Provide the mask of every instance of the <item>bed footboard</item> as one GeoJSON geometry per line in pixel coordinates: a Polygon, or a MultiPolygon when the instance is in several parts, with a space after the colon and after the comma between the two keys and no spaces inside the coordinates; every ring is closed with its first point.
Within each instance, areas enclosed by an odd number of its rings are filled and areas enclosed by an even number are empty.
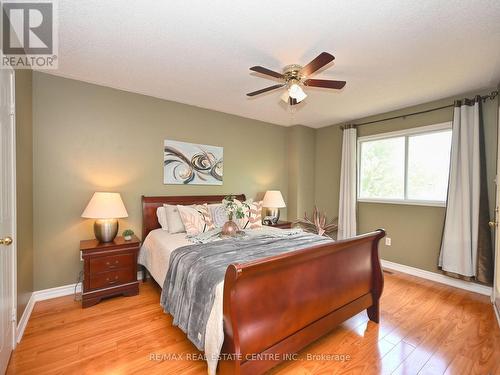
{"type": "Polygon", "coordinates": [[[293,354],[332,330],[335,326],[365,309],[372,321],[379,322],[379,301],[383,287],[383,277],[378,252],[378,241],[386,235],[382,229],[368,234],[330,244],[312,247],[249,263],[230,265],[225,274],[223,313],[225,337],[219,365],[220,374],[261,374],[283,361],[294,358],[293,354]]]}

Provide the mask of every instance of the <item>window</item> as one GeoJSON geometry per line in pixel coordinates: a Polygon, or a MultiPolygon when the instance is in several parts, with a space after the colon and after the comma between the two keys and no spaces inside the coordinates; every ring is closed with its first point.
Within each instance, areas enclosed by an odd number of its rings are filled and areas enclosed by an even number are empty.
{"type": "Polygon", "coordinates": [[[451,143],[451,123],[444,123],[397,132],[387,133],[374,136],[362,137],[358,138],[358,200],[368,202],[379,202],[430,205],[444,205],[446,201],[449,171],[451,143]]]}

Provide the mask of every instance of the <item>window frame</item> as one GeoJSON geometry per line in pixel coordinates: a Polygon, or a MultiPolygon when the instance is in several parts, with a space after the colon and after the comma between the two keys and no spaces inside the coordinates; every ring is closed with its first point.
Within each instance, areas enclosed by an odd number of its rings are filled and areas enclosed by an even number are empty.
{"type": "Polygon", "coordinates": [[[446,207],[446,201],[407,199],[408,187],[408,155],[409,137],[415,135],[423,135],[452,130],[452,121],[417,127],[397,131],[380,133],[378,134],[359,137],[357,140],[357,182],[356,190],[357,202],[366,203],[398,204],[403,205],[434,206],[437,207],[446,207]],[[361,161],[361,157],[362,143],[369,141],[373,141],[394,138],[398,137],[404,137],[405,141],[404,179],[404,199],[367,198],[360,198],[361,161]]]}

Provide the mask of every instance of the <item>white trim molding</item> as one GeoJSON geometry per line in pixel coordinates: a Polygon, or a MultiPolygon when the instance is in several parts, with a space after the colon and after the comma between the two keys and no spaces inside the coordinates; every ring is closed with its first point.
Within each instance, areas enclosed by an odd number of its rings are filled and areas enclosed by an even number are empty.
{"type": "MultiPolygon", "coordinates": [[[[36,291],[34,292],[35,298],[35,302],[37,302],[49,299],[70,295],[74,293],[76,284],[70,284],[63,286],[57,287],[36,291]]],[[[82,289],[80,284],[77,285],[76,292],[80,293],[82,289]]]]}
{"type": "MultiPolygon", "coordinates": [[[[70,295],[75,293],[75,284],[66,285],[37,291],[33,293],[35,296],[35,302],[41,301],[54,298],[70,295]]],[[[82,293],[82,284],[78,282],[78,285],[76,289],[76,293],[82,293]]],[[[142,280],[142,272],[138,270],[137,275],[137,280],[142,280]]]]}
{"type": "Polygon", "coordinates": [[[497,319],[498,326],[500,327],[500,311],[499,311],[497,306],[494,302],[493,304],[493,308],[497,319]]]}
{"type": "Polygon", "coordinates": [[[497,317],[497,321],[499,328],[500,326],[500,311],[498,311],[498,307],[496,303],[493,303],[493,310],[495,310],[495,316],[497,317]]]}
{"type": "MultiPolygon", "coordinates": [[[[32,294],[18,323],[16,330],[16,341],[18,344],[21,340],[34,307],[36,302],[42,301],[55,298],[71,295],[75,293],[75,285],[76,287],[76,293],[81,293],[82,289],[82,283],[77,284],[71,284],[47,289],[35,291],[32,294]]],[[[142,280],[142,272],[138,270],[137,275],[137,280],[142,280]]]]}
{"type": "Polygon", "coordinates": [[[21,317],[18,322],[16,330],[16,343],[19,343],[21,340],[32,312],[36,301],[35,300],[35,293],[32,293],[25,308],[21,317]]]}
{"type": "Polygon", "coordinates": [[[492,287],[487,286],[454,278],[441,274],[436,273],[389,261],[382,259],[381,262],[383,268],[408,274],[433,281],[469,291],[488,296],[492,296],[492,287]]]}

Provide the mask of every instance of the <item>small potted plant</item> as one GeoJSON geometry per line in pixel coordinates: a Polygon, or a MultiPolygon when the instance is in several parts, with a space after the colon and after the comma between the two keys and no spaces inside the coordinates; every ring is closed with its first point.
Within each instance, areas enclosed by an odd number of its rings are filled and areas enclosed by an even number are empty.
{"type": "Polygon", "coordinates": [[[133,230],[129,229],[125,229],[127,230],[124,230],[122,234],[124,238],[126,241],[130,241],[132,238],[132,237],[134,234],[133,230]]]}

